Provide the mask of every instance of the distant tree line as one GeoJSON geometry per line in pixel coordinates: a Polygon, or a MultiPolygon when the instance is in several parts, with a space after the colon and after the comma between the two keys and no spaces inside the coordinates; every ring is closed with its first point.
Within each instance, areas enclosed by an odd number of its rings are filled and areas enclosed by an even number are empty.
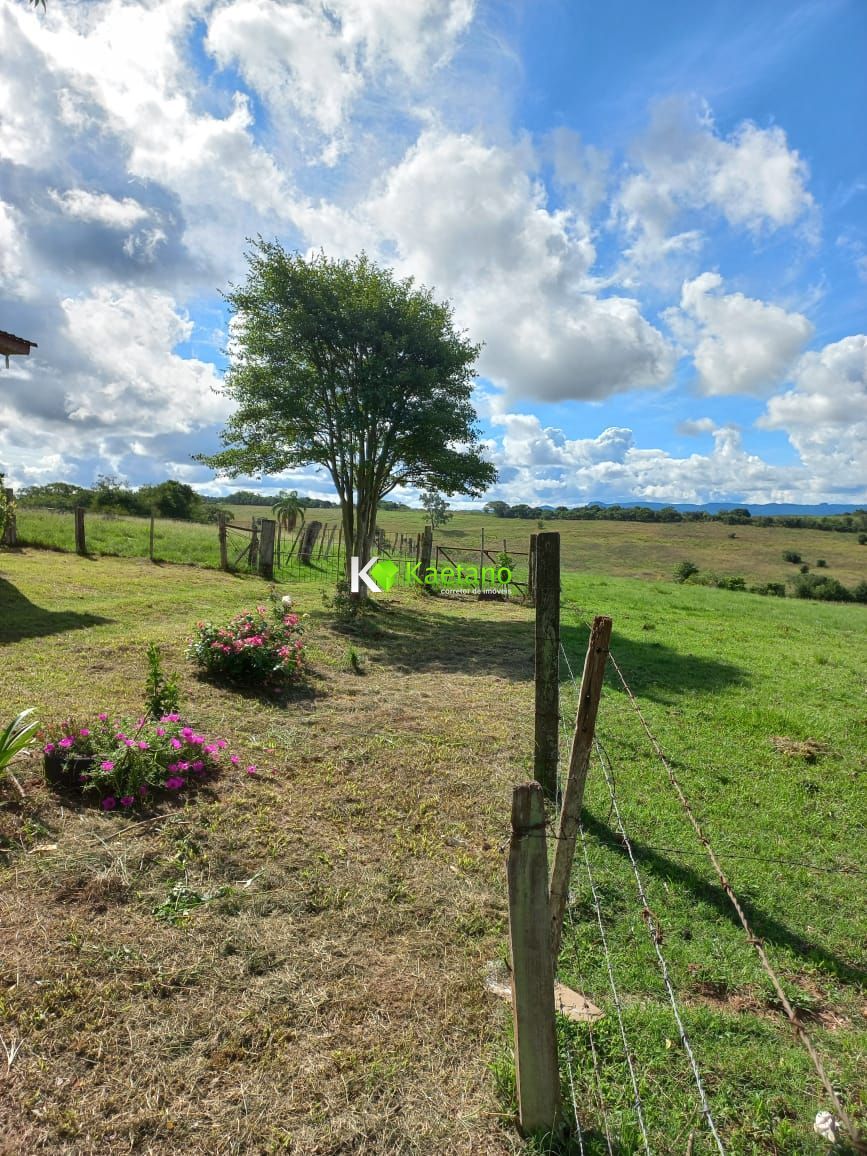
{"type": "MultiPolygon", "coordinates": [[[[89,488],[65,482],[56,482],[26,487],[16,494],[16,503],[22,508],[49,508],[71,511],[79,506],[95,512],[148,517],[153,510],[159,517],[204,522],[215,522],[226,506],[251,506],[272,508],[275,496],[242,489],[218,498],[199,494],[190,485],[171,479],[161,483],[131,488],[113,475],[100,475],[95,486],[89,488]]],[[[337,508],[338,502],[301,495],[297,502],[302,509],[337,508]]],[[[379,508],[391,510],[410,509],[402,503],[386,500],[379,503],[379,508]]]]}
{"type": "Polygon", "coordinates": [[[693,522],[719,522],[730,525],[776,526],[794,529],[809,529],[848,532],[867,532],[867,510],[861,508],[850,514],[820,515],[751,515],[747,508],[737,507],[715,513],[704,511],[681,511],[669,505],[658,509],[652,507],[591,504],[575,507],[558,506],[554,509],[523,504],[511,506],[503,501],[490,501],[484,507],[484,512],[498,517],[537,520],[593,520],[670,523],[693,522]]]}

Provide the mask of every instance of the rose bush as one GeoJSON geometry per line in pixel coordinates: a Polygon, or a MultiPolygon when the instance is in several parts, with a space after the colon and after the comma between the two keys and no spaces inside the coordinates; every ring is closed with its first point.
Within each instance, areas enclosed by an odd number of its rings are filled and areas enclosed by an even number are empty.
{"type": "Polygon", "coordinates": [[[243,611],[223,626],[209,622],[199,622],[187,650],[188,657],[205,673],[245,683],[272,685],[301,678],[304,666],[302,632],[299,615],[286,612],[279,598],[273,597],[271,610],[261,605],[253,611],[243,611]]]}

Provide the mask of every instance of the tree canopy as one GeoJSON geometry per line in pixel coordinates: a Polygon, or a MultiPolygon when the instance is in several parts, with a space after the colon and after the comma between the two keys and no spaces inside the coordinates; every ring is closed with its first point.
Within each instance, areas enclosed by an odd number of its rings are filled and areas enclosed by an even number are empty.
{"type": "Polygon", "coordinates": [[[226,449],[198,459],[229,476],[257,476],[313,464],[328,470],[339,496],[347,554],[356,553],[365,562],[371,555],[377,504],[398,485],[422,486],[446,493],[481,494],[496,478],[495,468],[482,457],[471,398],[475,361],[480,350],[455,329],[449,304],[435,302],[430,291],[375,264],[365,254],[338,261],[320,254],[309,259],[260,238],[248,254],[249,270],[245,285],[231,287],[226,296],[233,313],[231,363],[225,378],[225,393],[237,403],[221,437],[226,449]]]}

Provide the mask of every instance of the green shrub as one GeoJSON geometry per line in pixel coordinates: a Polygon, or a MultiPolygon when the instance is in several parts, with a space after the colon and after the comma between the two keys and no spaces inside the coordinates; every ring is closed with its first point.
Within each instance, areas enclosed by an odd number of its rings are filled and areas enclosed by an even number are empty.
{"type": "Polygon", "coordinates": [[[683,583],[689,578],[698,573],[698,567],[694,565],[691,561],[685,560],[677,564],[674,571],[674,580],[679,583],[683,583]]]}
{"type": "Polygon", "coordinates": [[[827,561],[824,559],[818,559],[816,563],[817,568],[827,568],[827,561]]]}
{"type": "Polygon", "coordinates": [[[736,591],[746,591],[746,582],[744,578],[740,576],[725,576],[718,579],[716,584],[718,588],[736,591]]]}
{"type": "Polygon", "coordinates": [[[782,558],[787,562],[795,564],[801,563],[802,559],[800,554],[792,550],[787,550],[783,552],[782,558]]]}
{"type": "Polygon", "coordinates": [[[750,587],[750,591],[754,593],[766,596],[785,597],[785,585],[782,583],[767,583],[750,587]]]}
{"type": "Polygon", "coordinates": [[[867,545],[867,533],[862,533],[857,536],[857,541],[859,545],[867,545]]]}
{"type": "Polygon", "coordinates": [[[810,570],[810,566],[806,563],[802,563],[799,568],[801,574],[807,574],[810,570]]]}
{"type": "Polygon", "coordinates": [[[867,581],[861,580],[854,588],[851,593],[854,600],[860,603],[867,603],[867,581]]]}
{"type": "Polygon", "coordinates": [[[829,601],[851,601],[853,597],[852,593],[836,579],[826,575],[803,574],[793,580],[794,595],[799,598],[829,601]]]}

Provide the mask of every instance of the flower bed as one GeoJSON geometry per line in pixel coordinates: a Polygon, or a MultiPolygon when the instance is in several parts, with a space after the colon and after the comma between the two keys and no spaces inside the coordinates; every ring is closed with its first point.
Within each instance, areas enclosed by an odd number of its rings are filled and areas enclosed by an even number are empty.
{"type": "Polygon", "coordinates": [[[240,682],[269,686],[296,680],[302,675],[304,661],[300,619],[296,613],[286,613],[279,597],[273,596],[271,610],[261,605],[254,611],[245,611],[233,617],[226,626],[200,621],[186,653],[204,673],[240,682]]]}
{"type": "MultiPolygon", "coordinates": [[[[241,762],[238,755],[228,754],[225,739],[211,739],[189,727],[177,713],[167,714],[156,720],[139,717],[135,722],[113,719],[101,712],[94,723],[85,726],[69,720],[44,737],[43,753],[47,781],[97,799],[104,810],[127,809],[141,805],[153,795],[161,793],[177,794],[189,789],[218,771],[225,761],[237,767],[241,762]]],[[[255,766],[247,766],[248,773],[255,773],[255,766]]]]}

